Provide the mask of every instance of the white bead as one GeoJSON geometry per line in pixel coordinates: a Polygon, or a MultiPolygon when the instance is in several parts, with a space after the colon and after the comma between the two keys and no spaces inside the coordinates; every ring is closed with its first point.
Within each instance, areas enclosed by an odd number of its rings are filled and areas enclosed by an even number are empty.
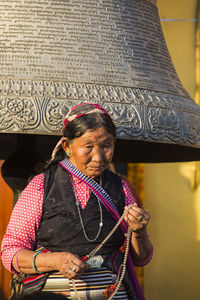
{"type": "Polygon", "coordinates": [[[103,226],[103,222],[100,222],[99,227],[102,227],[103,226]]]}

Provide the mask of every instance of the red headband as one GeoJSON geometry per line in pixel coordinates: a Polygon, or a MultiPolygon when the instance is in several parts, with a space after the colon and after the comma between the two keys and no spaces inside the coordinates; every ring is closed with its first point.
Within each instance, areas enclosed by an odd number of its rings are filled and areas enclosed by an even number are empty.
{"type": "Polygon", "coordinates": [[[65,130],[67,124],[77,118],[83,115],[85,115],[93,113],[100,113],[110,116],[106,110],[104,108],[97,104],[89,103],[82,103],[74,107],[70,110],[69,111],[64,120],[64,124],[63,131],[65,130]]]}

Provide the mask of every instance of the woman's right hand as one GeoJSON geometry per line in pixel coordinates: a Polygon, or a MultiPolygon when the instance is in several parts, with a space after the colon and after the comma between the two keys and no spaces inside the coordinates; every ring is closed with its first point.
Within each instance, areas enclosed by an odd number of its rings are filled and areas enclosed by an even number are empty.
{"type": "MultiPolygon", "coordinates": [[[[52,252],[48,253],[40,252],[35,259],[35,267],[37,271],[42,273],[54,271],[58,271],[64,276],[70,279],[78,277],[85,271],[89,269],[90,265],[83,261],[76,255],[69,252],[52,252]]],[[[35,252],[27,249],[23,249],[18,252],[17,257],[17,264],[20,271],[25,274],[32,274],[36,273],[33,267],[33,261],[35,252]]]]}
{"type": "Polygon", "coordinates": [[[57,268],[56,268],[61,274],[70,279],[81,276],[81,275],[84,271],[89,269],[90,265],[82,261],[78,256],[73,254],[69,252],[57,252],[56,255],[57,264],[57,268]]]}

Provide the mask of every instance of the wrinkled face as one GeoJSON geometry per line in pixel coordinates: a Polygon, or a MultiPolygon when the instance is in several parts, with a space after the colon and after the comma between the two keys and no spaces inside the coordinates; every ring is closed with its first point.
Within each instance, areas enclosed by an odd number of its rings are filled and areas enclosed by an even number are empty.
{"type": "Polygon", "coordinates": [[[66,153],[70,152],[69,160],[83,173],[91,177],[100,175],[104,170],[108,168],[113,156],[114,148],[114,137],[109,133],[102,127],[95,130],[88,130],[80,137],[74,139],[70,144],[67,138],[64,138],[62,145],[66,153]]]}

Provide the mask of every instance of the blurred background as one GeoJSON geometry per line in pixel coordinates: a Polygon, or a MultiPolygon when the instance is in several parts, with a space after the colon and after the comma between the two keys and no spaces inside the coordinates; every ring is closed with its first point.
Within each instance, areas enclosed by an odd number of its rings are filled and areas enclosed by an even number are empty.
{"type": "MultiPolygon", "coordinates": [[[[152,262],[144,268],[144,289],[147,300],[174,300],[199,299],[199,284],[200,262],[199,256],[200,250],[200,197],[199,178],[200,166],[199,162],[192,162],[190,163],[156,164],[146,164],[144,167],[144,183],[145,205],[151,212],[150,233],[154,246],[154,256],[152,262]]],[[[200,102],[199,92],[200,86],[199,78],[200,74],[199,60],[200,46],[200,1],[192,0],[158,0],[157,4],[159,11],[161,22],[167,45],[180,80],[193,99],[199,104],[200,102]]]]}

